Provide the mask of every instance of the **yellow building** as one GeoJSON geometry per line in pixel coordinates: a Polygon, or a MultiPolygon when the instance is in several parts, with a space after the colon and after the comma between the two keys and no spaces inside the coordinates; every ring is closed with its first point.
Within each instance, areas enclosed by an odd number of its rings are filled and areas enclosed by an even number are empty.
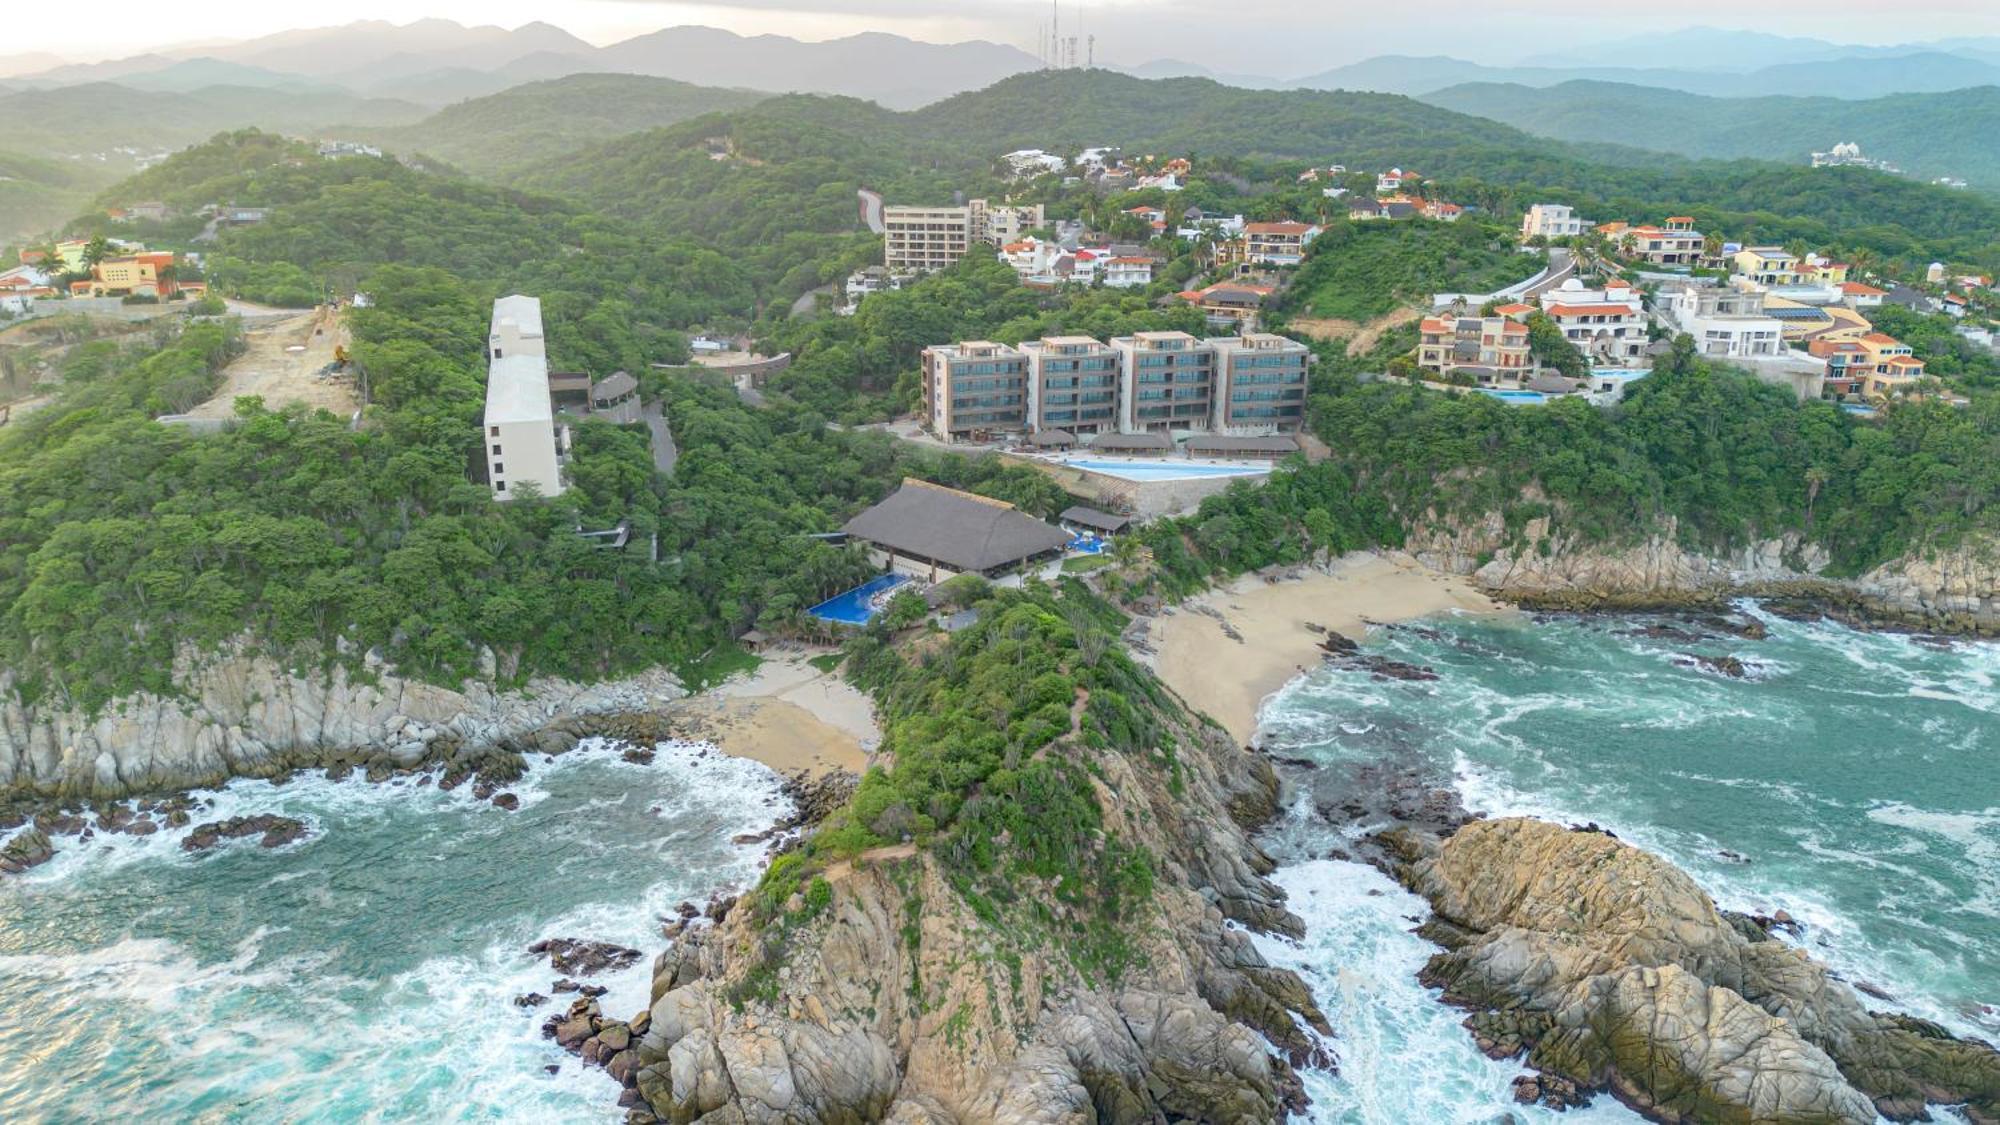
{"type": "Polygon", "coordinates": [[[167,298],[180,290],[174,276],[175,256],[172,252],[154,251],[106,258],[97,264],[90,278],[73,282],[70,287],[72,296],[117,297],[135,295],[167,298]]]}

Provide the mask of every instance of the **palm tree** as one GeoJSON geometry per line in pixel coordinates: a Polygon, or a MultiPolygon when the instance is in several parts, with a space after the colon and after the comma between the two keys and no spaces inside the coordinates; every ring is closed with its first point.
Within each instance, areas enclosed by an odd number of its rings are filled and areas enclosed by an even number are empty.
{"type": "Polygon", "coordinates": [[[1804,475],[1804,480],[1807,487],[1806,510],[1806,526],[1811,529],[1814,519],[1814,505],[1821,490],[1829,479],[1828,471],[1819,465],[1809,466],[1804,475]]]}

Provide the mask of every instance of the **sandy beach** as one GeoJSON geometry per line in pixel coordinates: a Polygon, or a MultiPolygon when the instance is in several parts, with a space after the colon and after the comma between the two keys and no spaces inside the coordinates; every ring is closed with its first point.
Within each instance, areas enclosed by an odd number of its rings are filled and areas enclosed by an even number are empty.
{"type": "Polygon", "coordinates": [[[1214,718],[1245,746],[1255,741],[1259,713],[1266,698],[1320,659],[1320,635],[1307,626],[1317,626],[1359,640],[1371,625],[1398,623],[1450,611],[1496,615],[1515,612],[1487,597],[1465,579],[1426,568],[1401,554],[1356,553],[1339,559],[1328,568],[1278,580],[1250,575],[1189,601],[1152,620],[1150,630],[1151,664],[1158,675],[1191,705],[1214,718]]]}
{"type": "Polygon", "coordinates": [[[863,772],[881,737],[869,698],[835,674],[822,672],[798,656],[767,658],[754,673],[733,678],[711,692],[689,699],[682,706],[700,735],[713,740],[724,753],[758,761],[783,774],[816,777],[832,771],[863,772]]]}

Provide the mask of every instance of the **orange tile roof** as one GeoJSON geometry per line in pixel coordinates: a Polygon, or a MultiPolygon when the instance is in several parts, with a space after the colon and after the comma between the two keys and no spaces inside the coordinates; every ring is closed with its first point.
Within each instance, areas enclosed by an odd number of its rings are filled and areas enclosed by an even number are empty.
{"type": "Polygon", "coordinates": [[[1303,234],[1312,229],[1308,224],[1292,221],[1247,223],[1244,230],[1250,234],[1303,234]]]}
{"type": "Polygon", "coordinates": [[[1839,284],[1841,289],[1845,294],[1860,296],[1886,296],[1887,291],[1858,282],[1850,281],[1839,284]]]}
{"type": "Polygon", "coordinates": [[[1495,312],[1500,315],[1512,315],[1520,313],[1533,311],[1534,306],[1523,303],[1513,303],[1495,308],[1495,312]]]}
{"type": "Polygon", "coordinates": [[[1875,332],[1860,337],[1863,342],[1875,344],[1881,346],[1892,346],[1899,347],[1904,346],[1901,341],[1887,334],[1879,332],[1875,332]]]}
{"type": "Polygon", "coordinates": [[[1634,316],[1638,315],[1629,305],[1619,304],[1586,304],[1572,305],[1560,303],[1546,306],[1545,310],[1552,316],[1601,315],[1621,315],[1634,316]]]}

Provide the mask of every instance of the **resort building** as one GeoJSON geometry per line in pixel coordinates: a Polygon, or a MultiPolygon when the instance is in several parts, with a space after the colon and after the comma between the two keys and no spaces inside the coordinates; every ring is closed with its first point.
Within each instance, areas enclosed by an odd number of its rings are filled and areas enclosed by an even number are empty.
{"type": "Polygon", "coordinates": [[[1556,204],[1535,204],[1529,208],[1522,225],[1522,238],[1524,242],[1538,237],[1552,240],[1580,237],[1594,226],[1591,222],[1578,218],[1571,206],[1556,204]]]}
{"type": "Polygon", "coordinates": [[[1027,410],[1028,357],[1019,349],[984,340],[929,347],[922,354],[924,412],[927,428],[945,440],[987,440],[1000,433],[1017,433],[1026,428],[1027,410]]]}
{"type": "Polygon", "coordinates": [[[1019,241],[1028,232],[1044,225],[1044,210],[1040,204],[1021,206],[995,205],[978,198],[963,206],[931,207],[892,205],[883,208],[885,266],[892,271],[929,272],[946,268],[964,257],[974,243],[1002,244],[1019,241]]]}
{"type": "Polygon", "coordinates": [[[1122,391],[1118,429],[1125,433],[1206,428],[1214,408],[1216,351],[1185,332],[1143,332],[1109,341],[1121,358],[1122,391]]]}
{"type": "Polygon", "coordinates": [[[1215,408],[1207,429],[1220,434],[1245,434],[1253,431],[1296,430],[1302,426],[1311,354],[1304,344],[1276,334],[1251,333],[1238,337],[1212,338],[1206,342],[1216,353],[1215,408]]]}
{"type": "Polygon", "coordinates": [[[543,497],[558,496],[564,491],[553,412],[540,302],[535,298],[513,295],[495,300],[488,342],[488,380],[484,416],[487,477],[495,499],[508,501],[520,495],[523,486],[533,485],[543,497]]]}
{"type": "Polygon", "coordinates": [[[978,341],[935,346],[922,353],[925,427],[946,440],[990,440],[1003,434],[1022,433],[1038,447],[1063,449],[1089,437],[1094,448],[1108,437],[1143,436],[1164,442],[1171,431],[1249,436],[1300,429],[1312,356],[1305,344],[1273,334],[1252,332],[1204,340],[1182,332],[1145,332],[1104,342],[1081,336],[1048,337],[1014,347],[978,341]]]}
{"type": "Polygon", "coordinates": [[[1256,264],[1286,266],[1296,265],[1303,261],[1307,249],[1323,230],[1317,225],[1296,222],[1247,223],[1244,229],[1245,259],[1256,264]]]}
{"type": "Polygon", "coordinates": [[[1271,286],[1223,282],[1197,290],[1184,291],[1177,295],[1183,301],[1200,309],[1210,327],[1244,332],[1256,330],[1263,301],[1275,291],[1271,286]]]}
{"type": "Polygon", "coordinates": [[[185,291],[203,292],[206,286],[195,283],[181,283],[176,278],[177,258],[172,251],[144,251],[137,253],[104,258],[90,269],[91,277],[71,282],[69,295],[79,297],[150,297],[165,300],[185,291]]]}
{"type": "Polygon", "coordinates": [[[907,477],[895,493],[849,520],[842,530],[867,546],[872,563],[892,573],[913,576],[933,584],[967,572],[993,578],[1033,563],[1060,558],[1070,541],[1070,533],[1019,511],[1012,504],[907,477]]]}
{"type": "Polygon", "coordinates": [[[1759,291],[1678,283],[1678,287],[1660,294],[1668,299],[1667,314],[1681,330],[1693,337],[1700,355],[1724,358],[1743,358],[1779,355],[1783,349],[1783,323],[1765,312],[1766,295],[1759,291]]]}
{"type": "Polygon", "coordinates": [[[1463,373],[1482,385],[1492,385],[1504,381],[1518,382],[1534,371],[1527,326],[1505,317],[1444,317],[1425,317],[1420,324],[1418,367],[1447,376],[1463,373]]]}
{"type": "Polygon", "coordinates": [[[1556,290],[1541,297],[1543,311],[1591,362],[1613,365],[1635,365],[1643,359],[1649,341],[1642,299],[1630,286],[1618,281],[1601,290],[1588,289],[1580,279],[1570,278],[1556,290]]]}
{"type": "Polygon", "coordinates": [[[1099,433],[1116,427],[1121,362],[1119,354],[1105,344],[1088,336],[1049,337],[1022,344],[1019,350],[1027,359],[1027,416],[1032,432],[1065,431],[1073,435],[1099,433]]]}
{"type": "Polygon", "coordinates": [[[1915,357],[1910,346],[1887,334],[1876,332],[1852,340],[1816,341],[1808,347],[1811,354],[1826,359],[1826,386],[1829,393],[1873,399],[1885,399],[1902,393],[1925,375],[1925,364],[1915,357]]]}

